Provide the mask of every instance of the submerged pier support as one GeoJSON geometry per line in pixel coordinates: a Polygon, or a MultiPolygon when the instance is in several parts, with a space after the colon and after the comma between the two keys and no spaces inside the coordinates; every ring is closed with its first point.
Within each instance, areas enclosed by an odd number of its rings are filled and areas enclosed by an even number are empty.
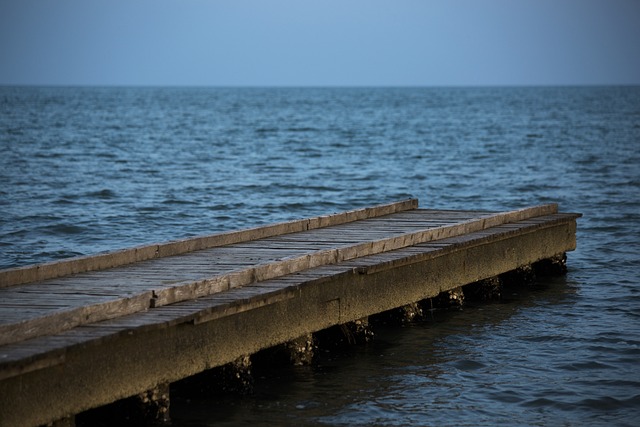
{"type": "Polygon", "coordinates": [[[170,412],[170,386],[167,382],[145,391],[129,397],[121,399],[110,404],[81,413],[74,417],[69,417],[75,427],[100,427],[104,426],[139,427],[159,427],[171,425],[170,412]]]}
{"type": "Polygon", "coordinates": [[[315,339],[313,334],[309,333],[288,342],[282,345],[287,355],[290,364],[296,366],[309,365],[312,363],[316,348],[315,339]]]}

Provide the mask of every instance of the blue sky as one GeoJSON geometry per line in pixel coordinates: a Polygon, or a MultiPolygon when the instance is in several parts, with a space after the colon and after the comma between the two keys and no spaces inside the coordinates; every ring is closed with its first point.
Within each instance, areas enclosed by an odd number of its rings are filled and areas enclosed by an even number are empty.
{"type": "Polygon", "coordinates": [[[640,0],[248,0],[0,0],[0,84],[113,85],[302,86],[378,86],[640,84],[640,0]]]}

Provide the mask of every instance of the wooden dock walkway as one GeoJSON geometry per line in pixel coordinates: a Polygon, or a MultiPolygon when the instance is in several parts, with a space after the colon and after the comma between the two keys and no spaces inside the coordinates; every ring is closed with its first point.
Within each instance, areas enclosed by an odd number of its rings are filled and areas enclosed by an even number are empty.
{"type": "Polygon", "coordinates": [[[135,248],[116,252],[0,271],[0,426],[41,425],[166,384],[301,336],[424,299],[454,288],[574,250],[577,214],[558,213],[556,204],[538,206],[507,212],[420,210],[416,199],[402,202],[220,234],[135,248]]]}

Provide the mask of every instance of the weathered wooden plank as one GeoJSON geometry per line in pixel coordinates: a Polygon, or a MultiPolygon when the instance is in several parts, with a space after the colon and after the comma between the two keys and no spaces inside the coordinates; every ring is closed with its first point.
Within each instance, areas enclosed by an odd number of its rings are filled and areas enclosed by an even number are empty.
{"type": "Polygon", "coordinates": [[[363,264],[358,270],[361,274],[371,274],[405,265],[424,261],[433,257],[446,255],[451,251],[466,247],[471,244],[478,245],[498,239],[506,239],[510,237],[534,232],[542,228],[551,228],[567,221],[574,221],[580,214],[564,214],[560,215],[548,215],[543,217],[547,220],[531,223],[519,223],[517,228],[511,224],[503,224],[491,229],[491,233],[485,233],[481,230],[466,234],[449,237],[435,245],[431,243],[425,244],[420,244],[390,252],[380,253],[367,258],[360,258],[355,261],[362,261],[367,260],[368,265],[363,264]],[[432,251],[434,246],[439,246],[438,250],[432,251]]]}
{"type": "Polygon", "coordinates": [[[277,250],[289,250],[290,247],[294,251],[302,251],[302,252],[311,250],[320,249],[325,247],[329,244],[325,242],[306,241],[301,240],[295,241],[290,239],[281,238],[277,239],[260,241],[260,245],[264,245],[265,248],[277,250]]]}
{"type": "Polygon", "coordinates": [[[59,261],[31,266],[0,270],[0,288],[10,286],[38,281],[89,271],[100,270],[156,258],[171,256],[208,248],[306,230],[374,217],[417,208],[418,202],[415,198],[404,201],[349,211],[335,214],[268,225],[244,230],[234,231],[212,235],[138,247],[96,255],[77,257],[59,261]]]}
{"type": "Polygon", "coordinates": [[[149,308],[149,302],[152,297],[152,292],[146,292],[127,298],[117,299],[85,306],[73,307],[66,310],[60,310],[48,311],[46,315],[27,319],[16,323],[0,324],[0,345],[11,343],[38,336],[57,333],[79,325],[117,317],[131,313],[145,310],[149,308]]]}

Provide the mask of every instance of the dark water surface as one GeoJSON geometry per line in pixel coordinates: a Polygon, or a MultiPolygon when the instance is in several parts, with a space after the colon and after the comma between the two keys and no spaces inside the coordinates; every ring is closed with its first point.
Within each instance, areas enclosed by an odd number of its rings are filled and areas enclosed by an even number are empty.
{"type": "Polygon", "coordinates": [[[172,409],[176,425],[494,425],[638,425],[640,405],[640,87],[316,89],[274,88],[0,88],[0,269],[132,246],[328,213],[412,197],[420,198],[421,207],[504,210],[557,201],[561,210],[579,212],[578,250],[569,254],[569,275],[540,283],[534,290],[518,289],[502,303],[471,307],[459,312],[436,314],[433,320],[405,327],[378,331],[375,343],[323,361],[319,366],[276,370],[257,382],[255,396],[226,400],[197,400],[172,409]]]}

